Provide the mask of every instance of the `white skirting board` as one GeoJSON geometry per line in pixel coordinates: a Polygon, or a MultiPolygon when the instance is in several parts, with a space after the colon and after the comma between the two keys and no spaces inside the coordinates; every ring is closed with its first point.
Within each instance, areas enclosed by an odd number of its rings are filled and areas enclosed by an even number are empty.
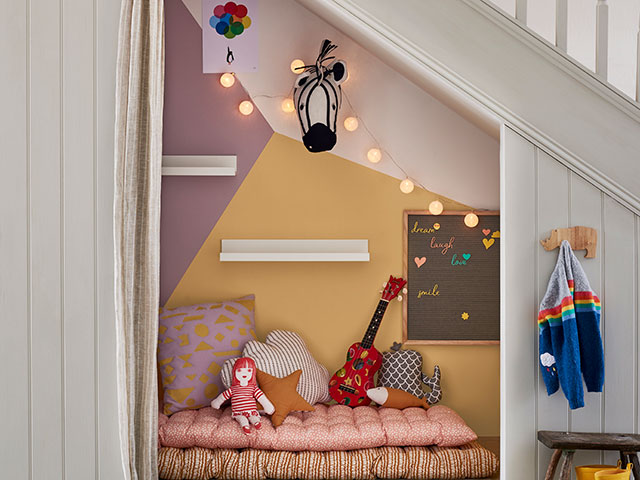
{"type": "Polygon", "coordinates": [[[368,262],[370,258],[368,247],[368,240],[363,239],[247,239],[227,239],[221,241],[220,262],[368,262]]]}
{"type": "Polygon", "coordinates": [[[167,176],[235,176],[237,172],[237,157],[234,155],[185,155],[179,156],[167,155],[163,155],[162,164],[162,175],[167,176]]]}

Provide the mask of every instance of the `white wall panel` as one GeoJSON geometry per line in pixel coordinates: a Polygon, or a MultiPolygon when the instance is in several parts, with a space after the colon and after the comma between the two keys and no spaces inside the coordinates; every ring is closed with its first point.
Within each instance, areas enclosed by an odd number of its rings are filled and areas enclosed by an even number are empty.
{"type": "Polygon", "coordinates": [[[114,280],[113,255],[114,249],[113,224],[114,114],[116,49],[117,27],[119,21],[120,3],[109,0],[97,0],[94,21],[95,33],[94,55],[96,60],[94,96],[96,100],[95,124],[96,162],[94,183],[96,187],[96,219],[97,233],[95,239],[97,267],[96,301],[97,305],[95,339],[96,370],[95,375],[98,438],[97,443],[97,478],[107,480],[123,478],[119,436],[116,380],[116,338],[113,290],[114,280]]]}
{"type": "Polygon", "coordinates": [[[32,426],[33,478],[64,478],[64,418],[65,411],[63,385],[63,292],[62,288],[63,262],[61,223],[63,216],[61,171],[62,167],[61,140],[62,127],[61,92],[61,6],[59,1],[31,0],[29,21],[30,41],[30,58],[29,145],[31,161],[30,187],[31,233],[30,239],[31,257],[31,307],[32,323],[31,354],[32,426]]]}
{"type": "MultiPolygon", "coordinates": [[[[638,433],[638,401],[639,397],[638,364],[640,273],[638,264],[640,229],[640,218],[592,184],[584,174],[571,171],[546,153],[523,139],[514,143],[514,133],[505,127],[502,143],[502,176],[503,194],[502,215],[504,242],[502,297],[508,312],[520,305],[518,321],[510,314],[503,315],[503,351],[507,352],[502,359],[503,404],[502,421],[506,419],[516,426],[502,425],[503,444],[502,461],[503,478],[522,478],[522,472],[533,472],[529,478],[544,478],[551,451],[535,442],[537,430],[624,432],[638,433]],[[603,393],[585,393],[585,407],[571,412],[561,390],[549,398],[540,378],[537,355],[530,352],[537,343],[537,329],[535,325],[538,304],[544,293],[559,250],[545,252],[539,244],[551,229],[577,225],[592,227],[598,230],[599,242],[595,259],[584,259],[584,250],[576,252],[593,288],[601,298],[603,311],[601,323],[605,354],[605,387],[603,393]],[[535,403],[532,413],[525,408],[509,412],[509,407],[531,395],[535,403]],[[520,464],[530,465],[530,453],[513,447],[526,445],[525,438],[530,438],[530,449],[536,454],[532,468],[518,468],[520,464]],[[534,259],[534,266],[523,265],[523,260],[513,262],[516,256],[534,259]],[[530,289],[534,289],[536,305],[526,314],[527,307],[532,301],[530,289]],[[529,365],[536,369],[529,386],[522,379],[529,379],[529,365]],[[521,211],[519,215],[512,213],[515,206],[521,211]],[[528,235],[532,235],[536,242],[528,241],[528,235]],[[514,240],[513,231],[520,232],[514,240]]],[[[576,452],[575,465],[601,462],[616,464],[617,452],[576,452]]]]}
{"type": "Polygon", "coordinates": [[[27,8],[24,2],[5,2],[0,20],[0,76],[3,80],[3,87],[0,91],[0,103],[2,110],[0,117],[0,163],[2,170],[0,181],[0,319],[3,331],[3,343],[0,349],[0,363],[11,367],[3,369],[3,385],[0,389],[0,411],[12,413],[4,417],[3,430],[0,436],[0,461],[5,478],[27,479],[30,474],[30,368],[29,343],[30,339],[29,274],[29,224],[27,186],[28,179],[27,114],[25,106],[28,93],[26,53],[28,49],[28,41],[26,17],[27,8]]]}
{"type": "Polygon", "coordinates": [[[0,71],[4,89],[0,93],[0,136],[2,171],[0,182],[0,301],[4,341],[0,351],[0,361],[7,366],[0,395],[0,409],[6,413],[0,443],[0,460],[4,477],[20,479],[123,479],[118,437],[115,368],[115,326],[113,310],[113,137],[115,64],[119,2],[104,0],[29,0],[25,2],[4,2],[0,23],[0,71]]]}
{"type": "Polygon", "coordinates": [[[62,93],[62,104],[64,111],[62,134],[64,205],[63,229],[65,266],[63,282],[64,340],[65,377],[64,388],[65,407],[64,451],[66,479],[83,480],[95,475],[96,457],[96,421],[86,421],[96,417],[95,381],[78,381],[93,378],[95,369],[94,345],[94,333],[96,318],[95,202],[94,171],[96,160],[94,145],[94,86],[93,41],[78,42],[78,38],[93,39],[94,3],[83,0],[64,0],[62,12],[62,43],[64,54],[62,61],[63,84],[62,93]]]}
{"type": "MultiPolygon", "coordinates": [[[[570,182],[569,215],[569,225],[580,225],[595,228],[601,235],[602,229],[602,209],[603,193],[574,173],[571,173],[570,182]]],[[[602,428],[602,411],[603,394],[585,392],[585,407],[574,411],[570,411],[569,426],[570,430],[584,432],[600,432],[602,428]]],[[[585,254],[581,251],[577,253],[586,274],[589,279],[592,288],[600,297],[602,290],[602,270],[603,266],[602,255],[602,241],[599,241],[596,252],[596,258],[585,261],[581,260],[585,254]]],[[[601,453],[592,451],[577,451],[574,459],[575,465],[594,464],[602,463],[601,453]]],[[[604,318],[601,318],[601,331],[604,330],[604,318]]]]}
{"type": "Polygon", "coordinates": [[[501,442],[501,479],[521,478],[522,472],[536,472],[535,440],[536,418],[535,390],[537,354],[534,350],[535,341],[531,334],[535,326],[537,304],[536,291],[536,203],[536,187],[534,182],[536,171],[534,146],[508,128],[503,127],[501,134],[501,296],[501,425],[501,437],[509,440],[501,442]],[[517,286],[519,295],[510,295],[511,285],[517,286]]]}
{"type": "MultiPolygon", "coordinates": [[[[555,266],[557,258],[557,251],[551,252],[546,252],[538,240],[547,237],[551,230],[555,228],[564,228],[568,226],[569,212],[569,173],[567,169],[543,151],[536,149],[537,165],[537,225],[536,244],[537,262],[536,297],[538,306],[546,292],[547,282],[555,266]]],[[[548,396],[538,367],[536,369],[537,385],[537,414],[539,430],[568,430],[568,410],[567,403],[562,395],[548,396]]],[[[541,473],[545,471],[553,451],[538,443],[538,468],[541,473]]],[[[538,351],[538,343],[536,314],[531,323],[531,330],[534,334],[536,355],[538,351]]]]}
{"type": "MultiPolygon", "coordinates": [[[[637,264],[635,257],[635,228],[634,215],[611,198],[606,198],[604,202],[604,227],[602,232],[605,264],[603,302],[602,308],[604,320],[605,364],[606,371],[604,393],[604,430],[610,432],[633,432],[635,415],[637,375],[635,368],[637,353],[636,333],[637,327],[634,305],[634,300],[637,290],[635,283],[637,264]]],[[[616,453],[606,452],[604,461],[616,463],[618,457],[616,453]]]]}

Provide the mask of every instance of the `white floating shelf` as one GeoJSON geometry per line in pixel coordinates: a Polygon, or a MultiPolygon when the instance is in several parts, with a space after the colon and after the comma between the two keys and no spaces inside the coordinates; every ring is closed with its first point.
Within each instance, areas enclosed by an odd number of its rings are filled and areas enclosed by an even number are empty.
{"type": "Polygon", "coordinates": [[[348,240],[341,240],[271,239],[229,239],[221,241],[220,262],[368,262],[370,258],[368,247],[368,240],[364,239],[348,240]]]}
{"type": "Polygon", "coordinates": [[[237,172],[237,157],[234,155],[216,155],[212,156],[196,155],[188,155],[178,156],[164,155],[162,161],[162,175],[169,176],[235,176],[237,172]]]}

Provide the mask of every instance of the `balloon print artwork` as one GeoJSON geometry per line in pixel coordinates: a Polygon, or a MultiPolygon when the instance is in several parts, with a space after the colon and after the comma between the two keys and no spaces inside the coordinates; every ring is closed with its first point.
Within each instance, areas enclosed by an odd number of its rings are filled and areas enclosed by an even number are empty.
{"type": "Polygon", "coordinates": [[[251,19],[248,13],[247,7],[243,4],[237,4],[233,2],[228,2],[225,4],[219,4],[213,10],[213,14],[209,19],[210,26],[215,29],[218,34],[230,39],[243,34],[243,32],[251,26],[251,19]]]}
{"type": "Polygon", "coordinates": [[[257,71],[258,61],[258,37],[257,32],[258,0],[245,0],[240,3],[232,2],[222,2],[218,0],[202,0],[203,36],[203,73],[244,72],[252,72],[257,71]]]}

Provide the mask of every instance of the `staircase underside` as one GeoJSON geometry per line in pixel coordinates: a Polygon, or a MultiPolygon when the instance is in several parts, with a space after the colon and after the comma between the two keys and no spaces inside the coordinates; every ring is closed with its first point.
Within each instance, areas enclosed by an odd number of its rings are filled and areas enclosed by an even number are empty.
{"type": "Polygon", "coordinates": [[[337,27],[423,88],[495,135],[500,122],[505,122],[599,186],[636,212],[640,212],[640,107],[596,77],[590,72],[559,53],[551,46],[486,4],[472,0],[404,0],[400,13],[398,3],[384,0],[297,0],[302,4],[337,27]]]}

